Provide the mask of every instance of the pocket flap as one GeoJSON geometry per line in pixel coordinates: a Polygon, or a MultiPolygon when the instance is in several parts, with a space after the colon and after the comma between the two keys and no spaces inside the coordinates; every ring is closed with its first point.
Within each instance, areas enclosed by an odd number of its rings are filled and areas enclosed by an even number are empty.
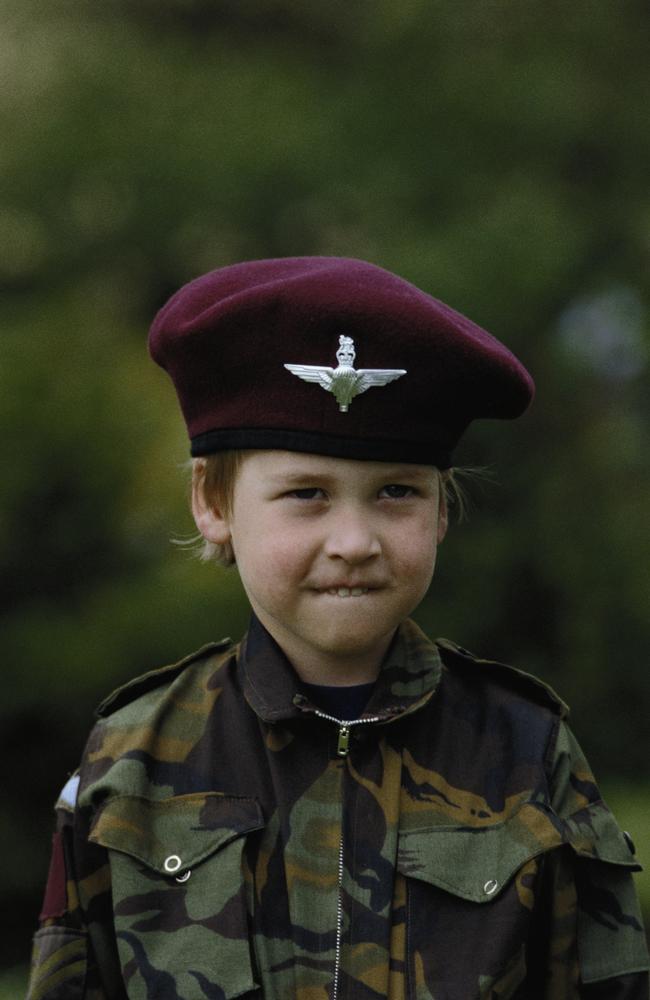
{"type": "Polygon", "coordinates": [[[517,871],[532,858],[562,844],[563,838],[557,824],[558,820],[550,810],[541,804],[527,803],[520,807],[514,815],[501,823],[476,827],[442,826],[399,832],[398,868],[403,875],[433,884],[462,898],[475,902],[488,902],[497,897],[517,871]]]}
{"type": "Polygon", "coordinates": [[[566,830],[566,838],[573,849],[580,856],[622,866],[631,871],[641,871],[642,867],[635,858],[630,842],[618,825],[617,821],[604,802],[599,800],[569,817],[565,822],[566,830]]]}
{"type": "Polygon", "coordinates": [[[138,796],[121,795],[108,799],[95,818],[89,839],[106,848],[124,853],[138,859],[157,872],[164,875],[177,875],[190,869],[234,839],[265,826],[259,802],[251,798],[232,796],[217,792],[189,794],[161,800],[153,800],[138,796]]]}
{"type": "Polygon", "coordinates": [[[488,902],[496,897],[518,871],[532,858],[567,843],[578,855],[618,865],[632,871],[641,869],[615,819],[603,801],[596,801],[565,820],[543,803],[526,802],[510,817],[502,823],[476,827],[460,826],[438,826],[399,832],[398,869],[403,875],[433,884],[462,898],[476,902],[488,902]]]}

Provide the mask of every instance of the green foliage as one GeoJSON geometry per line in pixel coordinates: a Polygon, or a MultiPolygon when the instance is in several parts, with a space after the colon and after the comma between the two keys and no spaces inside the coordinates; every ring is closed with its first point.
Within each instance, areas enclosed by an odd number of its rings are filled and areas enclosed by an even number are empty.
{"type": "Polygon", "coordinates": [[[3,490],[0,541],[3,647],[3,833],[5,855],[22,859],[6,873],[5,905],[18,916],[2,945],[11,963],[24,954],[45,872],[51,801],[80,753],[94,705],[114,684],[225,634],[240,635],[247,617],[235,575],[197,564],[167,542],[192,530],[185,497],[186,444],[170,386],[145,356],[144,335],[152,314],[174,288],[204,270],[248,257],[318,253],[365,257],[398,272],[470,315],[510,344],[537,375],[538,401],[518,425],[475,427],[468,436],[459,462],[495,468],[497,481],[475,489],[477,510],[445,540],[433,589],[418,616],[427,629],[542,674],[575,706],[575,727],[598,772],[635,782],[647,767],[645,729],[649,706],[647,596],[650,592],[648,330],[646,286],[650,216],[647,47],[648,9],[635,0],[609,5],[430,0],[317,3],[313,0],[105,0],[6,0],[1,8],[4,82],[0,89],[1,171],[0,280],[3,284],[0,408],[3,490]]]}

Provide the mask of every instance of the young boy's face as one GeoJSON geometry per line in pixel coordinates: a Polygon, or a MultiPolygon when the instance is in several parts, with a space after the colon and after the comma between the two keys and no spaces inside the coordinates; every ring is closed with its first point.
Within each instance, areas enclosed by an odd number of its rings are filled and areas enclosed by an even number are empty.
{"type": "Polygon", "coordinates": [[[303,680],[315,683],[348,685],[373,680],[397,626],[411,613],[424,596],[433,575],[437,546],[446,532],[447,514],[437,470],[429,466],[352,460],[281,451],[257,451],[245,457],[236,480],[231,514],[227,516],[206,507],[195,490],[194,511],[200,532],[213,543],[231,541],[240,575],[255,614],[281,647],[303,680]]]}

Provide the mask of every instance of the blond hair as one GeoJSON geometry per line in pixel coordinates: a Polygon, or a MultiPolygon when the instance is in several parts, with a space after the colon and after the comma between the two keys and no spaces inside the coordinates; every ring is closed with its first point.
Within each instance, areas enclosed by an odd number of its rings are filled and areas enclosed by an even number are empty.
{"type": "MultiPolygon", "coordinates": [[[[234,498],[234,489],[237,476],[244,458],[249,452],[242,450],[226,450],[210,454],[203,458],[192,459],[192,491],[198,492],[206,506],[226,517],[231,517],[234,498]]],[[[196,549],[198,557],[203,561],[214,561],[224,566],[232,566],[235,561],[233,549],[230,542],[218,544],[199,536],[192,539],[192,543],[198,542],[196,549]]]]}

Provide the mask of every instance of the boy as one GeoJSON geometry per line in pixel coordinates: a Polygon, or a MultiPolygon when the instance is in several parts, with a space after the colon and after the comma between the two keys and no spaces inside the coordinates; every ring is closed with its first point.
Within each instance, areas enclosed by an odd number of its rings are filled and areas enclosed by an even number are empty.
{"type": "Polygon", "coordinates": [[[152,354],[174,380],[193,446],[193,516],[211,554],[236,563],[254,612],[250,630],[240,645],[212,644],[179,663],[134,680],[103,702],[80,769],[57,803],[60,821],[34,955],[30,998],[169,1000],[247,997],[310,1000],[529,998],[638,1000],[647,996],[647,952],[630,873],[638,868],[630,844],[601,800],[587,765],[565,723],[566,707],[548,687],[515,669],[477,658],[449,642],[431,643],[408,618],[427,590],[447,524],[445,484],[455,443],[474,417],[517,417],[533,398],[531,377],[504,346],[465,318],[391,273],[359,261],[323,257],[247,262],[213,272],[181,289],[157,315],[149,338],[152,354]]]}

